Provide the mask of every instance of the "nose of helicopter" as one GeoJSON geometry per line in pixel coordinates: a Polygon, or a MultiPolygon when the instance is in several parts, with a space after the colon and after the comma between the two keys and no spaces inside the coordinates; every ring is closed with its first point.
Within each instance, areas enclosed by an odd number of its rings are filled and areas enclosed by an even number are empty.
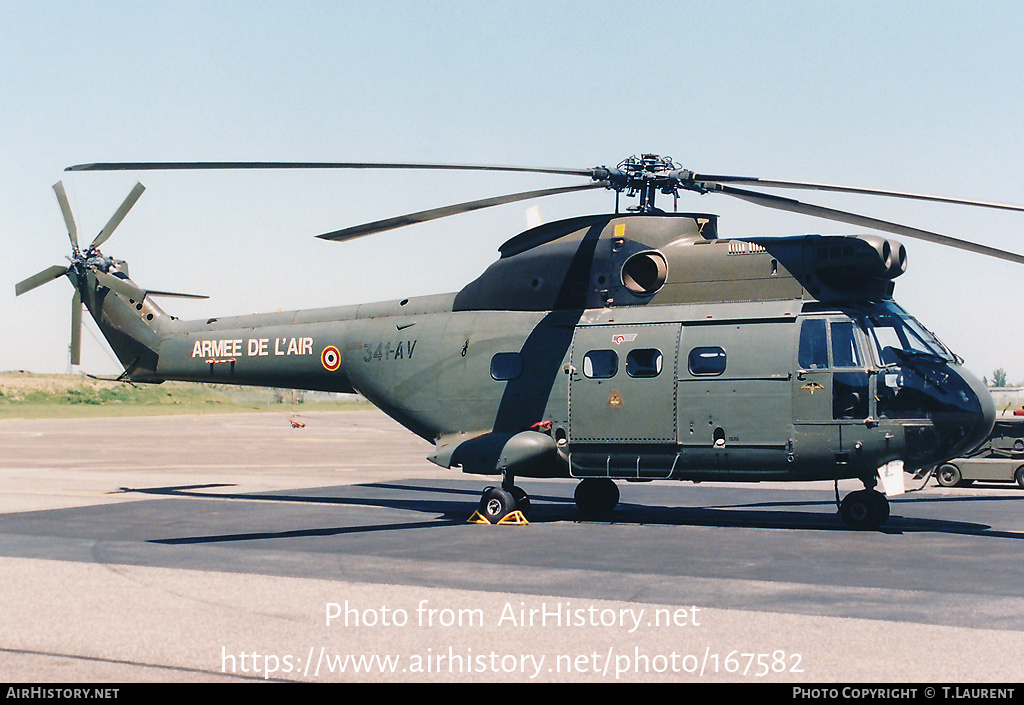
{"type": "MultiPolygon", "coordinates": [[[[934,382],[918,389],[924,396],[917,398],[918,411],[929,421],[923,424],[911,420],[904,428],[908,457],[918,468],[937,464],[966,453],[984,441],[992,431],[995,417],[994,401],[986,386],[971,373],[959,366],[951,365],[932,368],[931,372],[921,375],[920,379],[930,378],[934,382]]],[[[909,368],[904,368],[904,378],[911,377],[909,368]]]]}
{"type": "Polygon", "coordinates": [[[994,400],[986,385],[965,369],[959,367],[956,371],[978,400],[978,409],[974,417],[974,423],[964,440],[962,448],[958,448],[958,453],[973,449],[985,440],[989,436],[993,429],[996,413],[994,400]]]}
{"type": "Polygon", "coordinates": [[[941,461],[958,456],[971,450],[983,442],[989,435],[993,429],[995,417],[995,406],[993,398],[986,385],[971,373],[962,367],[955,367],[951,370],[962,380],[963,385],[955,385],[958,404],[948,419],[936,419],[935,424],[939,434],[941,461]]]}

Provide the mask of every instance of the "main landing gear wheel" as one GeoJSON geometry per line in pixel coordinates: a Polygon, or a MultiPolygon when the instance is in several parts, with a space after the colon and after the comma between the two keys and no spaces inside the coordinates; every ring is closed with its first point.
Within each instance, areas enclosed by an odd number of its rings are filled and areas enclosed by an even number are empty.
{"type": "Polygon", "coordinates": [[[517,510],[527,517],[530,507],[529,497],[525,491],[518,487],[513,486],[511,489],[507,490],[502,487],[495,487],[491,486],[484,489],[477,512],[492,524],[496,524],[513,512],[517,510]]]}
{"type": "Polygon", "coordinates": [[[608,478],[586,478],[581,481],[574,492],[574,499],[581,514],[588,517],[604,515],[612,511],[619,501],[620,494],[616,484],[608,478]]]}
{"type": "Polygon", "coordinates": [[[841,518],[848,528],[859,530],[872,530],[877,528],[889,518],[890,510],[889,503],[886,496],[874,490],[865,489],[848,494],[842,501],[839,509],[841,518]]]}

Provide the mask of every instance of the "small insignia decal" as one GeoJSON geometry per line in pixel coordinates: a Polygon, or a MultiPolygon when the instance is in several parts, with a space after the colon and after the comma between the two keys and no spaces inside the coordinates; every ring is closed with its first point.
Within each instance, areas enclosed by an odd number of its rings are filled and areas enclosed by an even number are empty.
{"type": "Polygon", "coordinates": [[[619,390],[613,390],[610,394],[608,400],[609,407],[616,408],[621,407],[623,400],[619,390]]]}
{"type": "Polygon", "coordinates": [[[825,388],[824,386],[816,382],[810,382],[801,386],[801,389],[809,391],[812,396],[815,391],[824,390],[825,388]]]}
{"type": "Polygon", "coordinates": [[[635,340],[638,335],[634,333],[629,334],[617,334],[612,336],[612,340],[616,345],[620,344],[624,342],[631,342],[635,340]]]}
{"type": "Polygon", "coordinates": [[[324,368],[332,372],[337,371],[341,365],[341,354],[337,347],[333,346],[328,346],[321,352],[321,362],[324,368]]]}

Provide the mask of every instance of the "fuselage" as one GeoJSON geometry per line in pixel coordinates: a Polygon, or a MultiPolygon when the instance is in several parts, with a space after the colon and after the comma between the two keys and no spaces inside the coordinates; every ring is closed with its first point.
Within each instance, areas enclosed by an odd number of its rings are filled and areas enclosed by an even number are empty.
{"type": "Polygon", "coordinates": [[[891,302],[854,306],[807,305],[798,300],[559,312],[501,311],[452,311],[453,294],[334,309],[176,323],[159,347],[157,378],[358,392],[415,433],[431,442],[495,432],[509,434],[541,427],[550,433],[567,460],[566,474],[641,479],[824,479],[861,476],[892,460],[903,459],[909,469],[933,464],[975,445],[987,432],[995,411],[983,385],[953,360],[925,350],[880,345],[913,334],[909,317],[891,302]]]}
{"type": "Polygon", "coordinates": [[[880,239],[812,236],[766,240],[717,240],[710,216],[613,216],[582,217],[526,232],[502,246],[502,259],[458,293],[341,307],[185,321],[166,316],[148,297],[140,303],[96,286],[86,286],[82,296],[133,379],[200,381],[360,393],[416,434],[436,444],[435,462],[482,474],[500,473],[513,455],[519,475],[701,480],[828,479],[869,476],[888,461],[903,460],[908,470],[937,463],[980,442],[991,428],[995,410],[987,391],[940,342],[891,300],[892,280],[906,265],[901,251],[880,239]],[[484,453],[457,452],[467,442],[489,448],[484,453]]]}

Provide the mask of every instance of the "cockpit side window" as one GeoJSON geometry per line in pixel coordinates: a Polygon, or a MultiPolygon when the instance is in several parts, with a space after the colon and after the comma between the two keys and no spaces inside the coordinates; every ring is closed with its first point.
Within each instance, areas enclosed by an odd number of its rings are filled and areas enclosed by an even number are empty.
{"type": "Polygon", "coordinates": [[[883,324],[879,319],[872,319],[873,325],[869,328],[879,361],[883,365],[893,364],[900,361],[895,351],[903,349],[903,342],[899,337],[896,326],[883,324]]]}
{"type": "Polygon", "coordinates": [[[828,367],[828,355],[826,325],[826,321],[822,319],[811,319],[803,321],[801,326],[799,343],[798,360],[799,367],[803,369],[823,369],[828,367]]]}
{"type": "Polygon", "coordinates": [[[954,361],[955,356],[932,334],[910,316],[888,313],[869,315],[866,320],[867,329],[879,361],[883,366],[899,363],[908,355],[934,358],[948,362],[954,361]]]}
{"type": "Polygon", "coordinates": [[[861,367],[861,362],[856,341],[853,322],[832,322],[831,327],[832,349],[832,367],[841,368],[861,367]]]}

